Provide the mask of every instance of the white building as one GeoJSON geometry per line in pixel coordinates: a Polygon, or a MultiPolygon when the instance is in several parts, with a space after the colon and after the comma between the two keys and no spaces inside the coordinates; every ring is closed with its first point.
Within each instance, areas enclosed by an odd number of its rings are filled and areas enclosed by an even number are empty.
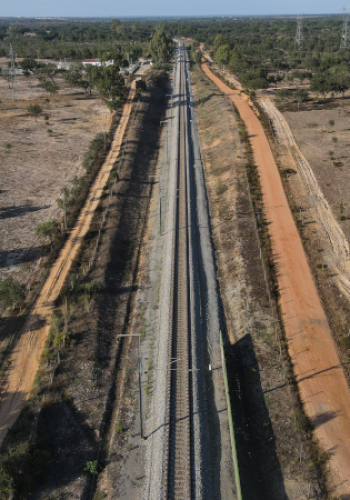
{"type": "Polygon", "coordinates": [[[87,59],[82,62],[83,66],[91,65],[92,66],[99,66],[97,67],[104,66],[110,66],[114,64],[114,60],[110,60],[102,62],[101,61],[100,59],[87,59]]]}

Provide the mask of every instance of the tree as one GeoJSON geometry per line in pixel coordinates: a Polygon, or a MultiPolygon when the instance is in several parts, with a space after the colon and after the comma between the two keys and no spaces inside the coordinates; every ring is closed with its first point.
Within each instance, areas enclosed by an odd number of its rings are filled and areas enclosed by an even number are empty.
{"type": "Polygon", "coordinates": [[[94,87],[93,73],[92,69],[93,69],[92,65],[87,65],[84,69],[83,65],[79,64],[80,65],[72,65],[65,75],[65,79],[74,87],[79,87],[83,88],[86,94],[91,96],[93,85],[94,87]]]}
{"type": "Polygon", "coordinates": [[[12,278],[13,277],[9,277],[4,280],[0,280],[0,300],[4,303],[5,307],[12,307],[18,302],[22,301],[25,297],[25,291],[26,289],[25,285],[20,283],[12,278]]]}
{"type": "Polygon", "coordinates": [[[27,110],[27,111],[30,115],[35,117],[39,116],[42,112],[42,108],[38,105],[30,105],[26,108],[27,110]]]}
{"type": "Polygon", "coordinates": [[[118,19],[113,19],[111,22],[111,26],[110,24],[111,30],[116,31],[119,26],[121,25],[121,21],[118,19]]]}
{"type": "Polygon", "coordinates": [[[152,55],[153,60],[162,63],[169,61],[172,51],[172,39],[167,34],[163,28],[159,27],[157,33],[153,37],[149,45],[149,49],[152,55]]]}
{"type": "Polygon", "coordinates": [[[343,99],[344,97],[345,91],[349,89],[350,87],[350,74],[348,70],[340,67],[341,68],[335,68],[335,69],[332,73],[333,90],[342,94],[343,99]]]}
{"type": "Polygon", "coordinates": [[[51,63],[48,63],[41,68],[41,74],[43,74],[49,78],[54,85],[55,81],[54,83],[54,78],[57,74],[61,73],[61,70],[56,67],[57,66],[51,63]]]}
{"type": "Polygon", "coordinates": [[[225,44],[220,46],[219,47],[216,52],[214,57],[219,66],[227,66],[230,60],[230,49],[229,45],[225,44]]]}
{"type": "Polygon", "coordinates": [[[275,95],[277,100],[282,100],[286,99],[289,100],[292,96],[292,92],[288,89],[281,89],[277,90],[275,95]]]}
{"type": "Polygon", "coordinates": [[[33,72],[37,67],[37,63],[35,60],[31,59],[24,59],[20,62],[20,66],[22,70],[27,71],[33,72]]]}
{"type": "Polygon", "coordinates": [[[320,72],[316,74],[315,74],[312,79],[310,83],[310,91],[314,91],[320,94],[325,97],[328,93],[333,91],[334,89],[331,78],[329,74],[329,72],[320,72]]]}
{"type": "Polygon", "coordinates": [[[56,219],[52,219],[52,220],[38,224],[35,229],[36,234],[40,237],[44,239],[49,239],[49,244],[51,244],[54,234],[58,232],[60,228],[60,224],[56,219]]]}
{"type": "Polygon", "coordinates": [[[41,87],[51,95],[58,92],[59,88],[59,86],[55,84],[54,84],[50,81],[46,81],[42,83],[41,82],[40,87],[41,87]]]}
{"type": "Polygon", "coordinates": [[[297,100],[298,104],[298,110],[300,107],[300,103],[306,101],[309,97],[309,92],[305,89],[298,89],[295,93],[295,99],[297,100]]]}
{"type": "Polygon", "coordinates": [[[124,80],[123,76],[119,73],[119,67],[112,65],[105,67],[93,67],[92,72],[93,80],[102,97],[109,98],[107,99],[112,100],[118,98],[122,98],[125,92],[125,87],[124,80]]]}
{"type": "Polygon", "coordinates": [[[90,170],[92,165],[99,157],[101,153],[105,147],[106,138],[106,134],[100,131],[90,143],[88,151],[84,155],[82,165],[86,170],[90,170]]]}
{"type": "Polygon", "coordinates": [[[136,90],[145,91],[147,90],[147,86],[145,81],[141,79],[136,81],[136,90]]]}

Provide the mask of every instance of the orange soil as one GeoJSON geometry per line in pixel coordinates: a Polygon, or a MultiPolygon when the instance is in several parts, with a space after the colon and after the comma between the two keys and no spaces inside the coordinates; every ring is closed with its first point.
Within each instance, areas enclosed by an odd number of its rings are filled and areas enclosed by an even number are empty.
{"type": "Polygon", "coordinates": [[[338,355],[337,351],[300,238],[290,210],[277,167],[266,136],[260,122],[246,101],[240,95],[238,91],[233,91],[211,72],[206,63],[202,65],[203,71],[234,103],[246,125],[259,171],[265,211],[269,224],[269,230],[278,277],[278,282],[281,295],[280,302],[289,350],[305,411],[314,424],[316,435],[322,445],[330,454],[330,471],[335,492],[345,500],[350,492],[350,399],[349,388],[338,355]]]}
{"type": "Polygon", "coordinates": [[[113,166],[117,159],[131,112],[133,99],[135,94],[136,80],[131,87],[128,99],[124,106],[122,116],[114,137],[110,152],[106,159],[91,188],[87,199],[76,224],[52,268],[49,276],[34,306],[21,334],[20,340],[10,358],[10,366],[4,376],[0,407],[0,445],[9,429],[16,420],[30,392],[38,369],[40,357],[49,331],[49,322],[54,302],[58,296],[70,269],[72,263],[78,254],[82,240],[88,231],[95,211],[99,203],[113,166]]]}

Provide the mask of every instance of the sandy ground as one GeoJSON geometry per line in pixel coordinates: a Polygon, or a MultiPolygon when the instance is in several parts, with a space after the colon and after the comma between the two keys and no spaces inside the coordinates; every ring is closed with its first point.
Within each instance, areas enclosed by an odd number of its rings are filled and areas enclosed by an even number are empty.
{"type": "Polygon", "coordinates": [[[116,132],[110,152],[94,183],[78,220],[58,258],[54,265],[26,323],[19,341],[10,359],[10,368],[3,378],[3,388],[0,410],[0,444],[4,438],[8,429],[15,421],[31,389],[38,367],[39,360],[49,329],[49,321],[53,304],[59,294],[70,269],[72,261],[76,258],[82,241],[88,230],[95,211],[100,201],[105,186],[108,180],[110,171],[117,159],[122,141],[130,116],[135,89],[135,83],[133,83],[128,100],[124,107],[122,116],[116,132]]]}
{"type": "Polygon", "coordinates": [[[283,116],[287,121],[299,147],[310,163],[319,183],[320,187],[332,209],[334,214],[339,219],[341,214],[345,218],[339,221],[341,227],[348,239],[350,238],[350,169],[349,159],[350,155],[349,124],[350,102],[342,100],[335,109],[312,110],[291,112],[282,112],[283,116]],[[340,213],[340,203],[343,203],[343,214],[340,213]],[[330,120],[334,120],[334,126],[329,124],[330,120]]]}
{"type": "Polygon", "coordinates": [[[266,215],[269,222],[269,229],[278,276],[278,282],[281,295],[280,302],[289,349],[303,404],[315,428],[315,433],[322,445],[330,454],[330,466],[335,492],[345,499],[350,492],[349,480],[350,474],[350,431],[348,423],[350,418],[350,398],[348,386],[342,369],[326,316],[323,310],[307,259],[285,195],[279,173],[267,139],[260,122],[246,102],[240,96],[238,91],[233,91],[211,73],[206,64],[202,64],[203,70],[234,103],[247,127],[260,175],[266,215]]]}
{"type": "Polygon", "coordinates": [[[37,224],[55,218],[59,218],[60,213],[56,201],[63,187],[68,187],[72,177],[82,175],[81,160],[91,140],[99,131],[109,131],[112,114],[94,91],[92,98],[86,99],[81,89],[69,88],[66,82],[61,78],[56,79],[60,89],[58,95],[51,96],[38,86],[39,81],[32,76],[29,80],[18,76],[18,100],[11,100],[12,95],[5,78],[0,78],[0,174],[1,178],[0,195],[0,277],[4,278],[10,275],[23,282],[27,282],[40,257],[43,243],[36,235],[34,230],[37,224]],[[30,117],[26,109],[31,104],[39,104],[43,110],[42,115],[37,118],[30,117]]]}

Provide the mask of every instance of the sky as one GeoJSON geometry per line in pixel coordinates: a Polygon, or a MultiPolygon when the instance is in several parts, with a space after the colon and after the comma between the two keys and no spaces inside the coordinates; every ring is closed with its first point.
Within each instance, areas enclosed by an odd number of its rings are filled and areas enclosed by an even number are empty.
{"type": "Polygon", "coordinates": [[[318,14],[340,13],[343,5],[324,0],[296,0],[292,2],[284,0],[249,0],[244,2],[235,0],[178,0],[174,1],[166,0],[64,0],[0,0],[0,16],[39,17],[118,17],[189,16],[212,16],[269,15],[318,14]]]}

